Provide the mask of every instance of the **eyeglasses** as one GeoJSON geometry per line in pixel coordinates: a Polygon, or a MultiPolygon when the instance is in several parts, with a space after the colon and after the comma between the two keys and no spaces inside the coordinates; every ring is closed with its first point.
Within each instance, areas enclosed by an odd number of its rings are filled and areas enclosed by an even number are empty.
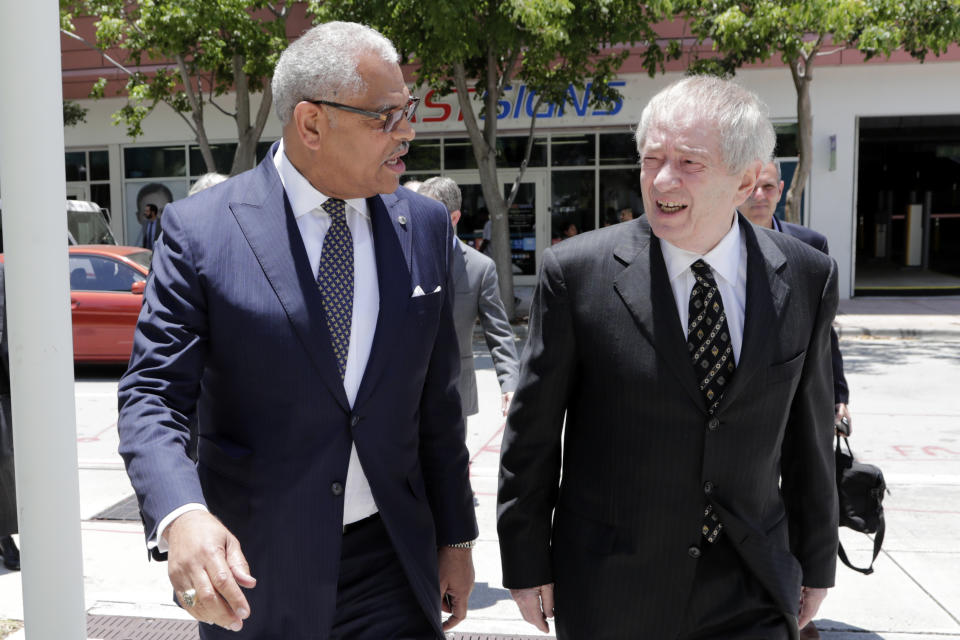
{"type": "Polygon", "coordinates": [[[314,104],[327,106],[362,115],[379,120],[383,122],[383,132],[390,133],[395,129],[402,119],[410,120],[414,115],[420,101],[420,97],[410,97],[406,105],[401,109],[396,109],[386,113],[377,112],[365,110],[339,103],[326,100],[311,100],[305,99],[304,101],[314,104]]]}

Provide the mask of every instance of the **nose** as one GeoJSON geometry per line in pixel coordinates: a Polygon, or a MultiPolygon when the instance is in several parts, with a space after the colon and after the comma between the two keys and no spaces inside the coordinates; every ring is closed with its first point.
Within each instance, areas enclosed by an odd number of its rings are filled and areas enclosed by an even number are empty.
{"type": "Polygon", "coordinates": [[[665,161],[658,170],[653,182],[654,187],[659,191],[668,191],[677,187],[681,181],[679,172],[671,161],[665,161]]]}
{"type": "Polygon", "coordinates": [[[410,142],[415,138],[416,134],[411,122],[406,118],[401,118],[400,122],[396,126],[391,133],[396,140],[410,142]]]}

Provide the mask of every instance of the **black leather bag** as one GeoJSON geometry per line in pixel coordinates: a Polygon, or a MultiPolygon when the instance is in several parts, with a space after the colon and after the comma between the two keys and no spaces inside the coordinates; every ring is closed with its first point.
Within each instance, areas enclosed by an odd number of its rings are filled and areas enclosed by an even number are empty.
{"type": "Polygon", "coordinates": [[[850,568],[866,575],[873,573],[873,564],[879,554],[885,534],[885,524],[882,501],[885,493],[889,493],[881,470],[876,466],[859,462],[855,460],[846,438],[837,437],[835,453],[836,459],[836,476],[839,500],[839,524],[865,534],[874,534],[874,544],[873,555],[869,568],[860,568],[851,564],[841,544],[838,550],[839,557],[844,564],[850,568]],[[846,446],[846,453],[841,449],[841,439],[846,446]]]}

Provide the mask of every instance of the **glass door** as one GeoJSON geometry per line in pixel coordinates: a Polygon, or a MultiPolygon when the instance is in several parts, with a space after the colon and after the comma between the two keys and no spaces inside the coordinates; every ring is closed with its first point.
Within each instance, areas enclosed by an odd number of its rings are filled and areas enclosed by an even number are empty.
{"type": "MultiPolygon", "coordinates": [[[[520,183],[517,195],[509,211],[510,238],[514,280],[514,285],[534,285],[542,251],[549,243],[549,217],[546,211],[546,175],[544,171],[526,170],[520,183]]],[[[447,176],[455,180],[461,188],[462,195],[461,218],[456,230],[458,237],[480,251],[490,254],[490,228],[489,215],[478,176],[475,172],[466,173],[448,172],[447,176]]],[[[517,171],[501,170],[498,174],[501,184],[501,191],[505,198],[509,196],[517,175],[517,171]]]]}

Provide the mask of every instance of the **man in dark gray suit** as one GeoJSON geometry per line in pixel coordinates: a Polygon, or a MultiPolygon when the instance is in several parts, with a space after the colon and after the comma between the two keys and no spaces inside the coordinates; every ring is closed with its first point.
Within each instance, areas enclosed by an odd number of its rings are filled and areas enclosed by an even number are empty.
{"type": "Polygon", "coordinates": [[[11,413],[7,330],[6,326],[4,265],[0,261],[0,556],[6,569],[16,571],[20,569],[20,553],[11,534],[17,533],[18,525],[15,489],[15,475],[11,413]]]}
{"type": "MultiPolygon", "coordinates": [[[[741,213],[756,225],[789,234],[824,253],[829,254],[828,242],[825,236],[809,228],[777,219],[774,214],[784,188],[779,160],[764,165],[757,184],[746,201],[740,208],[741,213]]],[[[841,429],[841,435],[849,435],[852,420],[849,410],[849,390],[844,373],[842,355],[839,349],[838,337],[835,331],[831,330],[831,347],[833,371],[835,414],[836,424],[845,426],[845,433],[841,429]]]]}
{"type": "Polygon", "coordinates": [[[798,628],[813,618],[834,579],[838,539],[833,457],[829,331],[837,306],[836,264],[827,256],[787,235],[755,227],[735,211],[755,186],[761,167],[772,155],[776,137],[764,106],[754,94],[725,79],[688,77],[659,92],[644,109],[637,132],[644,217],[577,236],[545,251],[533,304],[521,375],[503,438],[498,505],[498,526],[504,580],[525,619],[545,631],[554,614],[558,639],[664,638],[690,640],[797,638],[798,628]]]}
{"type": "MultiPolygon", "coordinates": [[[[478,316],[483,327],[485,339],[495,366],[502,394],[501,411],[506,415],[519,375],[518,359],[513,333],[500,296],[495,262],[456,238],[452,269],[455,290],[453,311],[461,358],[461,369],[458,387],[465,417],[479,412],[473,352],[473,330],[478,316]]],[[[419,185],[417,192],[439,201],[447,207],[455,228],[461,216],[462,194],[454,179],[446,177],[434,177],[419,185]]]]}

